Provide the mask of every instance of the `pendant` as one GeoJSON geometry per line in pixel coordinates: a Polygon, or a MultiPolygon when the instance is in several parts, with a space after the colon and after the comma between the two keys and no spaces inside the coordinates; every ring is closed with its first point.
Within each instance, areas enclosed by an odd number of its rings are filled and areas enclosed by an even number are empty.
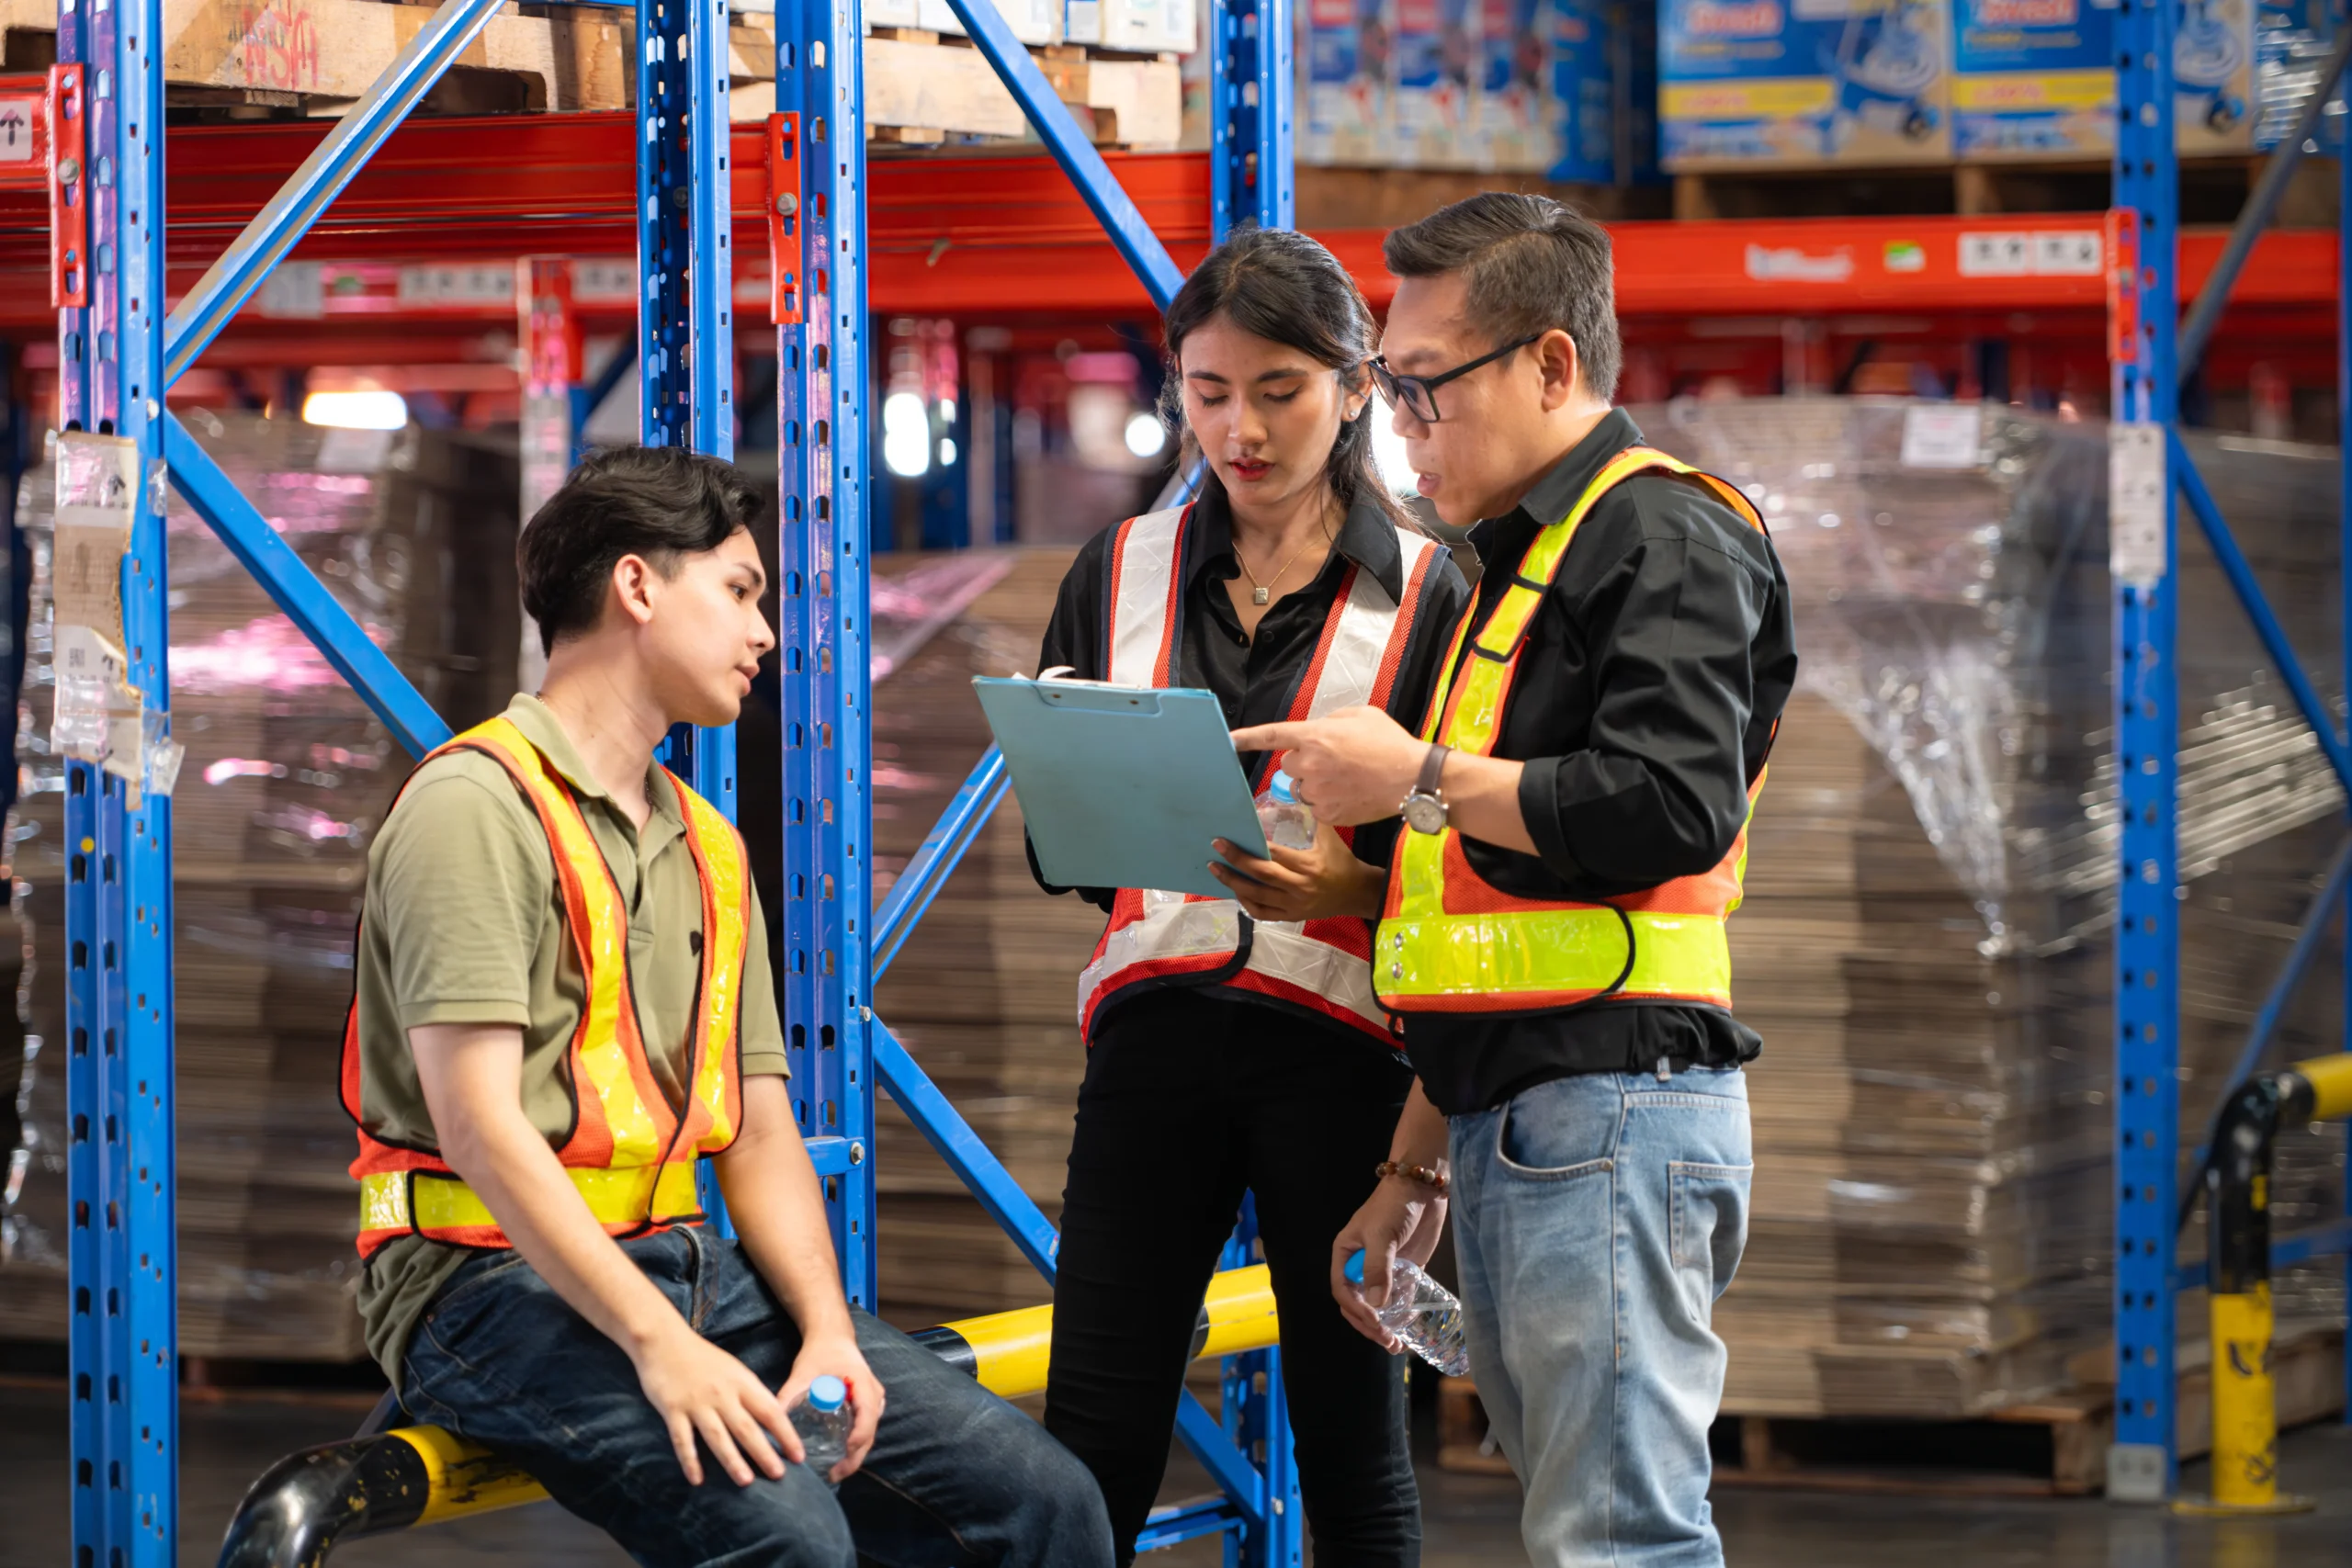
{"type": "Polygon", "coordinates": [[[1252,602],[1254,605],[1264,606],[1270,602],[1270,586],[1255,586],[1252,591],[1252,602]]]}

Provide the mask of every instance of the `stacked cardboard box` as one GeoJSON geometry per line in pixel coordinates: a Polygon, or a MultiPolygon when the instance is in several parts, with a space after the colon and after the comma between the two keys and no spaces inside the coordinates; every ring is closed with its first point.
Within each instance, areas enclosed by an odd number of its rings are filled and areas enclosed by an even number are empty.
{"type": "MultiPolygon", "coordinates": [[[[175,735],[188,750],[174,801],[178,1208],[182,1350],[187,1354],[340,1360],[358,1354],[351,1131],[337,1097],[337,1058],[351,983],[350,949],[368,843],[410,762],[382,727],[177,498],[169,519],[175,735]]],[[[512,691],[519,627],[512,566],[517,485],[514,457],[427,433],[331,432],[287,421],[196,414],[189,421],[207,449],[443,715],[460,727],[500,709],[512,691]]],[[[8,1088],[22,1109],[0,1232],[0,1337],[59,1337],[64,1331],[65,1117],[62,829],[63,768],[49,751],[46,577],[39,575],[17,759],[26,788],[9,829],[25,967],[18,1010],[24,1038],[8,1088]]],[[[40,471],[21,515],[45,572],[50,504],[40,471]]]]}
{"type": "MultiPolygon", "coordinates": [[[[2113,153],[2117,6],[2114,0],[1795,0],[1792,5],[1721,0],[1662,0],[1661,107],[1666,166],[1692,173],[1739,167],[1881,166],[1926,163],[2105,159],[2113,153]]],[[[2177,148],[2185,155],[2222,155],[2274,146],[2310,92],[2333,36],[2323,0],[2197,0],[2183,6],[2175,49],[2177,148]]]]}
{"type": "Polygon", "coordinates": [[[1542,173],[1557,181],[1627,185],[1653,178],[1657,171],[1655,29],[1648,6],[1609,0],[1311,0],[1296,8],[1298,158],[1307,164],[1542,173]]]}
{"type": "MultiPolygon", "coordinates": [[[[1643,412],[1651,438],[1744,484],[1769,515],[1794,592],[1804,667],[1757,817],[1747,902],[1732,922],[1739,1011],[1766,1039],[1751,1079],[1757,1166],[1749,1252],[1716,1320],[1733,1352],[1725,1407],[1753,1414],[1963,1416],[2059,1387],[2108,1334],[2114,795],[2109,744],[2104,439],[2101,428],[1869,399],[1710,404],[1643,412]],[[1905,446],[1906,425],[1954,418],[1981,423],[1973,452],[1905,446]]],[[[2210,559],[2185,531],[2182,577],[2183,1148],[2196,1145],[2335,838],[2341,795],[2210,559]]],[[[2203,468],[2322,685],[2332,664],[2334,568],[2322,543],[2335,479],[2326,455],[2207,444],[2203,468]]],[[[2338,1144],[2299,1131],[2282,1150],[2280,1183],[2301,1218],[2334,1212],[2338,1144]]],[[[2325,971],[2309,977],[2274,1060],[2333,1047],[2338,985],[2325,971]]],[[[2316,1274],[2289,1288],[2290,1315],[2341,1312],[2316,1274]]],[[[2184,1337],[2202,1329],[2193,1299],[2183,1304],[2184,1337]]]]}
{"type": "MultiPolygon", "coordinates": [[[[1011,792],[876,989],[876,1010],[1046,1213],[1057,1215],[1076,1096],[1086,1061],[1075,1018],[1076,979],[1102,925],[1100,912],[1072,896],[1051,899],[1038,890],[1028,869],[1022,811],[1011,792]]],[[[951,626],[876,689],[875,847],[877,903],[990,741],[969,682],[973,675],[1035,671],[1040,638],[1073,551],[1064,547],[1008,552],[1009,571],[951,626]]],[[[885,1100],[877,1116],[879,1289],[885,1313],[907,1325],[1035,1303],[1050,1291],[896,1108],[885,1100]]]]}

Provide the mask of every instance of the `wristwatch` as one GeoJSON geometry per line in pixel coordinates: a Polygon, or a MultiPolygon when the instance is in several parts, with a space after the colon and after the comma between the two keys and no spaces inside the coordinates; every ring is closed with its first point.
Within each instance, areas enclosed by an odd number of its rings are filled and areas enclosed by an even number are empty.
{"type": "Polygon", "coordinates": [[[1448,824],[1448,810],[1440,784],[1445,760],[1450,753],[1450,748],[1442,744],[1433,744],[1428,752],[1414,787],[1402,802],[1400,809],[1407,825],[1418,833],[1433,834],[1442,831],[1448,824]]]}

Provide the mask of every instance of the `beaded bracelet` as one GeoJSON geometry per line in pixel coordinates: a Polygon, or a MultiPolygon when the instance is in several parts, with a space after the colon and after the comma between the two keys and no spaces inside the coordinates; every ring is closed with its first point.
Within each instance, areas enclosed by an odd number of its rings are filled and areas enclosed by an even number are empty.
{"type": "Polygon", "coordinates": [[[1380,1179],[1401,1177],[1430,1188],[1440,1196],[1446,1195],[1450,1186],[1449,1177],[1441,1170],[1417,1164],[1403,1164],[1391,1160],[1381,1162],[1375,1168],[1375,1176],[1380,1179]]]}

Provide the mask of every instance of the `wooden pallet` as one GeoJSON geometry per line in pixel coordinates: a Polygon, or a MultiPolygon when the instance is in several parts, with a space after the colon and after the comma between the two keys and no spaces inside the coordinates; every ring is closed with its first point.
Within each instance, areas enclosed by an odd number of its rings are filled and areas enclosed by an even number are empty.
{"type": "MultiPolygon", "coordinates": [[[[931,146],[955,138],[1023,139],[1033,135],[1025,118],[989,62],[968,39],[915,28],[876,28],[865,42],[865,118],[871,141],[931,146]]],[[[1182,84],[1175,58],[1118,54],[1075,46],[1056,46],[1029,51],[1057,95],[1096,144],[1144,151],[1173,150],[1182,131],[1182,84]]],[[[763,119],[774,107],[774,39],[767,17],[754,14],[740,17],[730,33],[730,94],[736,120],[763,119]]]]}
{"type": "MultiPolygon", "coordinates": [[[[434,15],[435,6],[368,0],[164,0],[166,103],[176,118],[303,118],[338,115],[361,95],[434,15]]],[[[510,4],[490,21],[423,105],[420,112],[442,114],[621,109],[633,103],[631,56],[624,14],[583,7],[555,7],[546,15],[525,15],[510,4]]],[[[0,0],[0,41],[7,69],[40,69],[55,61],[53,0],[0,0]]]]}
{"type": "MultiPolygon", "coordinates": [[[[337,116],[364,92],[434,14],[434,6],[374,0],[164,0],[166,103],[176,120],[337,116]]],[[[624,12],[575,6],[507,6],[489,23],[419,108],[425,115],[623,110],[634,105],[632,27],[624,12]]],[[[865,40],[866,122],[875,141],[935,143],[952,137],[1021,139],[1030,134],[1025,119],[983,56],[967,39],[909,28],[878,28],[865,40]]],[[[1182,86],[1175,59],[1060,47],[1033,51],[1052,86],[1097,143],[1145,150],[1173,149],[1182,130],[1182,86]]],[[[774,107],[775,42],[771,18],[754,14],[738,17],[729,36],[731,114],[739,122],[763,119],[774,107]]],[[[0,69],[42,70],[55,59],[54,0],[0,0],[0,69]]]]}
{"type": "MultiPolygon", "coordinates": [[[[1951,1422],[1724,1414],[1711,1434],[1716,1485],[1950,1495],[2081,1495],[2103,1491],[2113,1427],[2111,1389],[2095,1386],[1951,1422]]],[[[2299,1333],[2273,1350],[2279,1426],[2286,1428],[2321,1419],[2345,1408],[2344,1341],[2340,1328],[2299,1333]]],[[[1440,1383],[1438,1415],[1440,1467],[1476,1473],[1510,1474],[1509,1463],[1492,1441],[1472,1381],[1448,1378],[1440,1383]]],[[[2176,1406],[2180,1457],[2192,1460],[2210,1451],[2210,1374],[2203,1345],[2183,1347],[2176,1406]]]]}
{"type": "MultiPolygon", "coordinates": [[[[2106,161],[1947,164],[1871,169],[1717,169],[1680,172],[1673,177],[1672,215],[1685,220],[2099,211],[2109,206],[2112,171],[2106,161]]],[[[2238,155],[2182,160],[2184,221],[2224,224],[2233,220],[2264,161],[2238,155]]],[[[2307,157],[2299,167],[2278,220],[2285,227],[2332,226],[2335,223],[2336,179],[2333,161],[2307,157]]]]}

